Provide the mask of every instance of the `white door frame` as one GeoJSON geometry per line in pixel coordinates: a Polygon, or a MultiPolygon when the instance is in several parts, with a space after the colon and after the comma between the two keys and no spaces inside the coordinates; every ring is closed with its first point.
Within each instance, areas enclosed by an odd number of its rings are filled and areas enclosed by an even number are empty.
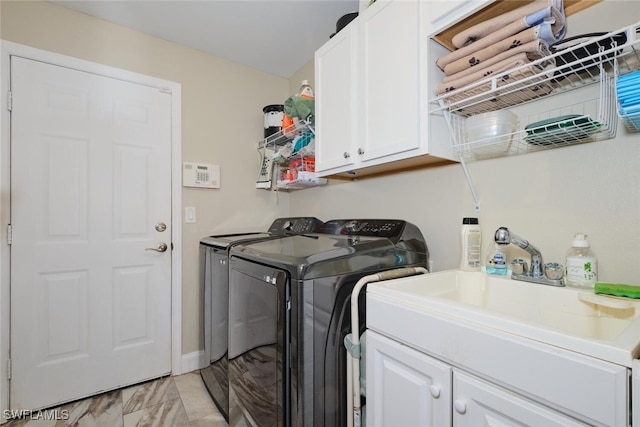
{"type": "MultiPolygon", "coordinates": [[[[171,179],[172,184],[172,233],[171,240],[173,244],[171,290],[172,295],[171,312],[171,357],[172,375],[182,374],[182,237],[181,134],[181,84],[46,51],[11,42],[0,40],[1,49],[0,66],[0,411],[9,410],[9,383],[7,366],[9,357],[10,337],[10,248],[8,244],[7,226],[10,222],[10,120],[8,95],[10,84],[10,68],[9,57],[13,55],[135,83],[172,92],[172,145],[171,149],[172,161],[171,179]]],[[[0,423],[5,422],[4,417],[0,417],[0,423]]]]}

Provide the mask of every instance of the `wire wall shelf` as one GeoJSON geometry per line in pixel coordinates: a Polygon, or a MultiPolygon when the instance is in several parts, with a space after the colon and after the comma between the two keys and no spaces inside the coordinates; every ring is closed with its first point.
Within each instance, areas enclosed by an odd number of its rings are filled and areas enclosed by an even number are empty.
{"type": "Polygon", "coordinates": [[[547,149],[612,138],[616,136],[618,117],[622,118],[629,131],[640,130],[640,109],[633,105],[623,116],[616,94],[616,82],[619,77],[640,70],[640,41],[638,37],[640,22],[632,26],[592,38],[588,41],[562,50],[524,66],[486,78],[473,84],[443,94],[430,101],[430,114],[444,115],[451,130],[454,149],[462,161],[470,161],[515,155],[547,149]],[[470,117],[511,108],[520,112],[519,106],[544,98],[555,100],[539,113],[518,115],[516,128],[481,138],[467,125],[470,117]],[[554,96],[574,90],[570,98],[554,96]],[[597,89],[583,89],[595,84],[599,85],[597,89]]]}
{"type": "Polygon", "coordinates": [[[292,124],[258,142],[257,148],[261,158],[261,163],[257,188],[281,190],[294,190],[318,186],[327,184],[328,179],[317,177],[315,173],[315,138],[314,119],[311,117],[305,120],[297,120],[292,124]]]}

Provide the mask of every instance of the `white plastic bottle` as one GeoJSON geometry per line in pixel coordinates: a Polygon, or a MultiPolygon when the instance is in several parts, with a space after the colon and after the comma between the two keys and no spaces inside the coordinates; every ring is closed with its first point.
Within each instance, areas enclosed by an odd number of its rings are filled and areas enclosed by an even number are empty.
{"type": "Polygon", "coordinates": [[[480,259],[481,255],[481,230],[479,226],[478,218],[463,217],[461,232],[462,252],[460,267],[461,270],[466,271],[480,271],[481,265],[480,259]]]}
{"type": "Polygon", "coordinates": [[[303,80],[300,88],[298,91],[297,95],[301,98],[313,99],[314,97],[314,92],[311,86],[310,85],[308,80],[303,80]]]}
{"type": "Polygon", "coordinates": [[[585,288],[593,288],[597,280],[597,259],[594,253],[590,249],[589,243],[586,239],[587,235],[582,233],[577,233],[572,243],[572,247],[567,251],[565,263],[565,281],[567,285],[585,288]]]}

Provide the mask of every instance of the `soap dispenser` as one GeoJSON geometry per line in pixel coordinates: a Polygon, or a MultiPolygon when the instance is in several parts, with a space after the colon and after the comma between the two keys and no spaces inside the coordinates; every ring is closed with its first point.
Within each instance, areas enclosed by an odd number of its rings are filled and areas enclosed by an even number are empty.
{"type": "Polygon", "coordinates": [[[487,262],[485,268],[486,274],[497,275],[507,275],[508,271],[507,262],[507,258],[506,245],[496,243],[491,241],[487,253],[487,262]]]}
{"type": "Polygon", "coordinates": [[[597,280],[597,260],[595,255],[591,249],[589,243],[586,239],[587,235],[582,233],[577,233],[574,238],[571,248],[567,251],[565,265],[565,281],[567,285],[585,288],[593,288],[597,280]]]}

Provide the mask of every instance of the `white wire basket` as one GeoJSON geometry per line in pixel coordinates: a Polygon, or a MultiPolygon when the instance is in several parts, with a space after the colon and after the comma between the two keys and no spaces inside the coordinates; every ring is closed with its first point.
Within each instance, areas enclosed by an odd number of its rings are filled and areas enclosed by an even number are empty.
{"type": "MultiPolygon", "coordinates": [[[[514,155],[605,139],[613,138],[617,132],[618,111],[614,75],[640,70],[640,42],[637,38],[640,28],[637,24],[594,38],[518,68],[492,76],[470,85],[444,94],[430,101],[431,114],[445,115],[452,131],[452,144],[461,159],[469,161],[514,155]],[[465,127],[467,117],[510,107],[520,112],[518,129],[514,132],[493,135],[489,138],[469,140],[465,127]],[[529,113],[534,107],[523,108],[518,107],[543,98],[555,100],[549,103],[545,102],[545,111],[534,114],[529,113]],[[570,97],[555,97],[568,91],[572,91],[570,97]],[[595,44],[598,49],[596,53],[593,48],[595,44]]],[[[640,113],[623,119],[626,125],[637,130],[640,124],[640,113]]]]}

